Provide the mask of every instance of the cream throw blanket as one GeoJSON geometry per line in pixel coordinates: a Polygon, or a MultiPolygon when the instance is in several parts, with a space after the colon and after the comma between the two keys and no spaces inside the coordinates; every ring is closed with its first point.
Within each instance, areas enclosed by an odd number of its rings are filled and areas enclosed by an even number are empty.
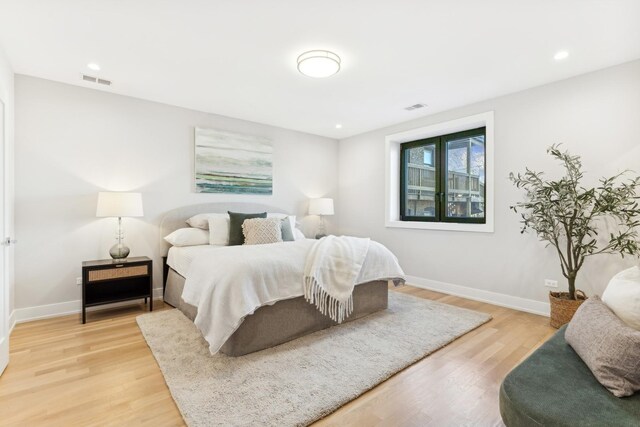
{"type": "Polygon", "coordinates": [[[342,236],[326,236],[315,243],[307,255],[304,272],[304,296],[309,303],[314,304],[321,313],[340,323],[353,312],[353,290],[368,252],[370,239],[342,236]]]}

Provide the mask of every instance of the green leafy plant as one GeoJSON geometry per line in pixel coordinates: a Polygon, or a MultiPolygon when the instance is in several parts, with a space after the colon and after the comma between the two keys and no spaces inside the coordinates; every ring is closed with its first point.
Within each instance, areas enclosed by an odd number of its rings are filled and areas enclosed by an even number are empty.
{"type": "Polygon", "coordinates": [[[517,187],[526,191],[526,200],[510,208],[522,216],[522,234],[530,229],[536,232],[540,240],[555,248],[560,259],[562,273],[568,280],[569,298],[576,300],[576,290],[575,286],[577,274],[587,258],[601,254],[612,254],[640,256],[640,247],[638,229],[640,225],[640,211],[637,192],[640,187],[640,177],[625,179],[629,171],[623,172],[610,178],[602,178],[597,188],[586,188],[581,185],[583,175],[580,157],[560,151],[560,145],[556,144],[547,149],[547,153],[563,164],[566,174],[558,180],[546,180],[542,172],[536,172],[527,168],[525,173],[510,173],[509,178],[517,187]],[[606,237],[599,236],[599,230],[605,221],[613,221],[612,227],[617,230],[606,237]]]}

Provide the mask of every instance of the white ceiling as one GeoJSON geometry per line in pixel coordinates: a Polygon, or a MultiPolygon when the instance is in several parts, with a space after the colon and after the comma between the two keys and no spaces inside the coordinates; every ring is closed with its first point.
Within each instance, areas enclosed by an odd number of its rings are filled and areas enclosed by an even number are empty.
{"type": "Polygon", "coordinates": [[[98,0],[0,0],[0,41],[17,73],[30,75],[335,138],[341,138],[429,114],[640,58],[640,1],[636,0],[306,0],[98,0]],[[314,79],[301,75],[296,68],[296,56],[309,49],[328,49],[342,56],[342,71],[328,79],[314,79]],[[91,61],[103,67],[98,76],[113,80],[114,86],[106,89],[81,81],[79,73],[96,74],[85,67],[91,61]],[[559,63],[552,56],[562,48],[570,52],[569,58],[559,63]],[[429,108],[407,112],[402,108],[417,103],[427,103],[429,108]]]}

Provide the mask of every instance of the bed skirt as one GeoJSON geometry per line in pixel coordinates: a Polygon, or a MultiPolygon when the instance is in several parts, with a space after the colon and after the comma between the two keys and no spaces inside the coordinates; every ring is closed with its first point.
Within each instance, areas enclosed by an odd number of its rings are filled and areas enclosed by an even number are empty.
{"type": "MultiPolygon", "coordinates": [[[[321,313],[301,296],[258,308],[252,315],[247,316],[242,324],[225,343],[219,351],[230,356],[239,356],[272,347],[314,332],[336,325],[337,323],[321,313]]],[[[352,313],[343,323],[348,322],[387,308],[388,304],[388,281],[375,281],[358,285],[354,288],[353,297],[354,308],[352,313]]],[[[173,269],[169,268],[167,273],[164,301],[182,311],[192,322],[197,313],[197,308],[184,302],[181,297],[185,281],[184,277],[180,275],[173,269]]]]}

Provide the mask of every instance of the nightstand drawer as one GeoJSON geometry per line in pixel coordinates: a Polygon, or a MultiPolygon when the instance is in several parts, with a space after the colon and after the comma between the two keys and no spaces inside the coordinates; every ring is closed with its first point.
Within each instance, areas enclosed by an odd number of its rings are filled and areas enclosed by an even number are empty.
{"type": "Polygon", "coordinates": [[[88,282],[94,282],[109,280],[141,276],[145,276],[149,274],[149,265],[139,265],[137,266],[132,266],[116,268],[112,268],[92,270],[88,271],[88,282]]]}

